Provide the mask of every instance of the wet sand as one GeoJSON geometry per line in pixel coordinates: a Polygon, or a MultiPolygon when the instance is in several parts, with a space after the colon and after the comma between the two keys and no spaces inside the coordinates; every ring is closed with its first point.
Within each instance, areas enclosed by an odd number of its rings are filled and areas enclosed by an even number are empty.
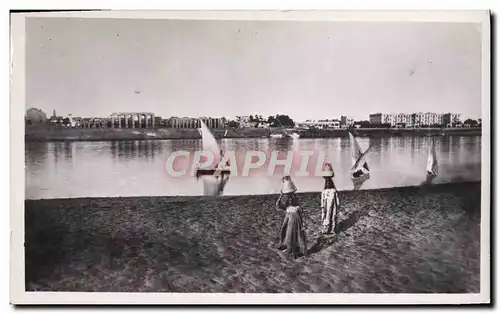
{"type": "Polygon", "coordinates": [[[157,292],[255,292],[418,293],[478,293],[480,280],[480,182],[376,190],[348,191],[340,193],[339,234],[326,237],[319,237],[320,222],[319,193],[298,194],[305,213],[310,257],[295,260],[276,250],[279,228],[285,213],[274,210],[276,195],[254,196],[230,196],[221,198],[199,197],[147,197],[26,200],[26,289],[44,291],[157,292]]]}

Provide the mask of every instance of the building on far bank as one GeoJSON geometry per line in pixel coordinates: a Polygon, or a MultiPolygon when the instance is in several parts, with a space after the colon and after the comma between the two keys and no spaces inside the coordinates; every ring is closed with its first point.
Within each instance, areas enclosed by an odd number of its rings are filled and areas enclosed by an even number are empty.
{"type": "Polygon", "coordinates": [[[216,118],[210,117],[201,117],[200,119],[210,128],[225,128],[226,126],[226,120],[224,117],[220,118],[221,117],[216,118]]]}
{"type": "Polygon", "coordinates": [[[92,117],[87,117],[89,118],[84,118],[79,121],[78,125],[83,128],[103,128],[108,126],[109,122],[110,121],[106,118],[92,117]]]}
{"type": "Polygon", "coordinates": [[[160,116],[155,116],[154,118],[154,122],[155,126],[161,126],[163,121],[165,120],[160,116]]]}
{"type": "Polygon", "coordinates": [[[429,127],[443,124],[443,114],[438,113],[424,112],[426,113],[421,112],[412,114],[412,115],[414,122],[414,126],[417,127],[429,127]]]}
{"type": "Polygon", "coordinates": [[[400,113],[394,115],[393,122],[396,126],[404,127],[408,128],[413,127],[412,114],[400,113]]]}
{"type": "Polygon", "coordinates": [[[445,115],[440,113],[424,112],[419,112],[410,114],[404,113],[390,114],[380,113],[370,114],[370,125],[380,125],[384,124],[389,125],[392,127],[403,127],[407,128],[416,127],[423,127],[440,126],[446,124],[445,119],[445,115]]]}
{"type": "Polygon", "coordinates": [[[258,122],[251,119],[250,120],[250,116],[239,116],[238,119],[239,127],[242,128],[252,128],[257,126],[258,122]]]}
{"type": "Polygon", "coordinates": [[[82,124],[83,118],[81,117],[74,117],[71,115],[68,116],[69,122],[69,126],[73,128],[76,128],[84,126],[82,124]]]}
{"type": "Polygon", "coordinates": [[[412,116],[413,123],[415,127],[420,127],[426,125],[428,119],[425,115],[424,113],[420,112],[418,113],[413,113],[412,116]]]}
{"type": "Polygon", "coordinates": [[[53,110],[53,115],[50,117],[49,122],[49,123],[56,124],[62,124],[63,122],[63,118],[62,116],[58,116],[57,117],[56,112],[57,111],[53,110]]]}
{"type": "Polygon", "coordinates": [[[306,129],[310,128],[331,129],[339,129],[340,127],[340,121],[336,119],[323,119],[319,120],[308,120],[301,122],[297,122],[296,125],[299,128],[306,128],[306,129]]]}
{"type": "Polygon", "coordinates": [[[341,116],[340,121],[340,126],[343,128],[348,128],[354,125],[354,118],[345,116],[341,116]]]}
{"type": "Polygon", "coordinates": [[[445,113],[444,115],[443,113],[442,123],[447,127],[451,127],[461,124],[461,114],[457,113],[445,113]]]}
{"type": "Polygon", "coordinates": [[[170,117],[168,125],[173,128],[200,128],[201,126],[200,119],[210,128],[224,128],[226,125],[226,119],[222,117],[222,118],[203,117],[199,118],[185,117],[170,117]]]}
{"type": "Polygon", "coordinates": [[[117,113],[113,113],[108,117],[111,122],[110,128],[155,128],[155,114],[150,112],[119,112],[117,113]]]}
{"type": "Polygon", "coordinates": [[[375,125],[377,125],[388,124],[392,126],[396,124],[395,121],[395,114],[377,113],[373,114],[369,114],[369,120],[370,124],[375,125]]]}

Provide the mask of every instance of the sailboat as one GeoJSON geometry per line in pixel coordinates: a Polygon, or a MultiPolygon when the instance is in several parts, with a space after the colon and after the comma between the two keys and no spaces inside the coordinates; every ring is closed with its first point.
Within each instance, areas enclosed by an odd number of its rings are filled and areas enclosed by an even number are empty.
{"type": "Polygon", "coordinates": [[[276,133],[278,134],[271,134],[270,136],[271,138],[275,138],[280,139],[284,137],[284,135],[280,133],[276,133]]]}
{"type": "Polygon", "coordinates": [[[427,182],[430,183],[438,174],[438,167],[436,154],[434,138],[432,141],[431,148],[429,152],[426,171],[427,177],[427,182]]]}
{"type": "Polygon", "coordinates": [[[222,158],[222,152],[218,143],[211,131],[201,119],[200,121],[200,127],[199,131],[202,137],[202,148],[204,152],[211,152],[214,157],[214,161],[213,165],[207,168],[198,168],[196,172],[196,176],[199,180],[201,176],[204,184],[204,194],[213,196],[222,194],[225,185],[229,178],[230,172],[229,168],[221,164],[222,158]]]}
{"type": "Polygon", "coordinates": [[[276,116],[276,122],[277,120],[280,125],[282,129],[283,127],[283,133],[275,134],[271,134],[271,137],[274,138],[284,138],[282,137],[296,139],[300,138],[300,136],[297,132],[293,132],[291,133],[287,131],[281,122],[278,118],[278,116],[276,116]]]}
{"type": "Polygon", "coordinates": [[[350,140],[351,144],[352,156],[351,179],[354,186],[354,190],[358,190],[364,182],[370,178],[370,170],[366,161],[367,154],[370,150],[371,146],[363,153],[359,144],[356,139],[350,131],[349,133],[350,140]]]}

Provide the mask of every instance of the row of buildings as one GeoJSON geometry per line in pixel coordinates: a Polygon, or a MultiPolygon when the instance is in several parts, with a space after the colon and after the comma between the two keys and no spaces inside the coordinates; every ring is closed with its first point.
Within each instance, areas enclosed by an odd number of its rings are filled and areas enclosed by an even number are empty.
{"type": "MultiPolygon", "coordinates": [[[[68,127],[81,128],[149,128],[162,127],[185,128],[198,128],[201,126],[200,119],[210,128],[220,128],[225,127],[227,120],[223,118],[201,117],[203,118],[179,117],[164,118],[157,116],[151,112],[117,112],[113,113],[108,117],[87,117],[85,118],[68,115],[68,117],[57,116],[54,110],[52,117],[48,119],[36,119],[37,122],[47,122],[53,124],[60,124],[68,127]]],[[[34,113],[39,114],[39,112],[30,109],[26,114],[28,119],[35,116],[34,113]]]]}
{"type": "MultiPolygon", "coordinates": [[[[97,128],[107,127],[112,128],[153,128],[157,127],[176,128],[200,128],[200,119],[210,128],[238,127],[243,128],[253,127],[266,128],[271,126],[270,117],[267,121],[260,116],[239,116],[236,121],[231,121],[223,117],[204,117],[200,118],[186,117],[180,117],[162,118],[151,112],[121,112],[113,113],[106,118],[96,117],[85,118],[68,115],[68,117],[57,116],[55,110],[50,118],[47,118],[44,112],[35,108],[29,108],[26,114],[26,123],[38,122],[64,125],[68,127],[97,128]]],[[[420,127],[439,126],[452,127],[461,125],[461,114],[455,113],[438,113],[375,113],[369,115],[369,121],[363,122],[373,127],[420,127]]],[[[338,119],[307,120],[302,122],[295,122],[295,127],[309,129],[309,128],[334,129],[348,128],[353,126],[357,127],[360,122],[355,122],[352,117],[342,116],[338,119]]]]}
{"type": "Polygon", "coordinates": [[[90,122],[98,122],[96,123],[84,124],[80,127],[99,127],[122,128],[154,128],[158,127],[171,128],[182,128],[186,129],[195,128],[200,128],[201,126],[200,119],[210,128],[223,128],[226,124],[226,119],[222,118],[202,117],[203,118],[180,117],[163,118],[155,115],[154,113],[144,112],[129,112],[125,113],[112,113],[109,118],[92,118],[90,122]]]}
{"type": "Polygon", "coordinates": [[[164,123],[166,127],[181,128],[197,128],[201,127],[200,120],[204,122],[207,127],[212,128],[222,128],[226,127],[227,120],[223,116],[222,118],[204,117],[199,118],[185,117],[172,117],[168,119],[164,123]]]}
{"type": "Polygon", "coordinates": [[[377,113],[369,115],[369,121],[371,125],[385,125],[393,127],[405,127],[403,128],[420,127],[439,126],[452,127],[461,124],[461,114],[457,113],[434,113],[428,112],[424,113],[420,112],[421,113],[377,113]]]}
{"type": "Polygon", "coordinates": [[[354,120],[352,117],[342,116],[341,115],[340,119],[328,119],[312,120],[308,120],[301,122],[297,122],[296,127],[309,129],[308,128],[332,129],[348,128],[354,125],[354,120]]]}

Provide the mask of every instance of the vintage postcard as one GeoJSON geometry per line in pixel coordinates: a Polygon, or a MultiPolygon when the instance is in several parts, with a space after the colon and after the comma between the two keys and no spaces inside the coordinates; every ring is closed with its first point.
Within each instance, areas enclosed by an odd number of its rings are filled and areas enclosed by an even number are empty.
{"type": "Polygon", "coordinates": [[[460,304],[490,303],[490,15],[488,11],[79,11],[70,12],[13,13],[11,17],[11,271],[11,303],[16,304],[460,304]]]}

